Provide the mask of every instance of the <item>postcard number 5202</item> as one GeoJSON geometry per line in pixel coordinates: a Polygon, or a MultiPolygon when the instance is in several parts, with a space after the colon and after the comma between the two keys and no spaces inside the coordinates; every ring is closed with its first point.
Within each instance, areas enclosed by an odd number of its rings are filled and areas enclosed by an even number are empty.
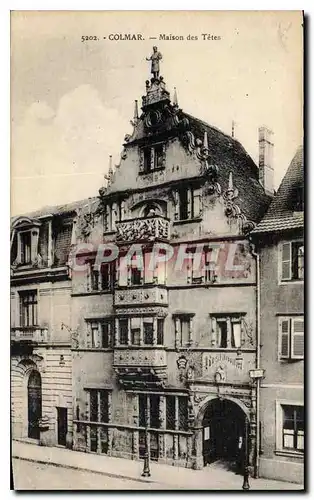
{"type": "Polygon", "coordinates": [[[96,36],[81,36],[81,40],[82,42],[87,41],[97,41],[99,38],[96,36]]]}

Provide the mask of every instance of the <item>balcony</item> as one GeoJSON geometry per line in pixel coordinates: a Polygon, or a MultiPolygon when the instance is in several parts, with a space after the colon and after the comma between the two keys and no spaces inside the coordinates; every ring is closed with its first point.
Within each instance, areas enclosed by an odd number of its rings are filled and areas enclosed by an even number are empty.
{"type": "Polygon", "coordinates": [[[143,346],[142,349],[129,347],[125,348],[115,349],[113,367],[119,379],[119,383],[125,388],[134,388],[135,386],[139,388],[145,388],[150,387],[154,388],[159,387],[164,387],[167,376],[167,368],[166,353],[163,348],[155,348],[143,346]]]}
{"type": "Polygon", "coordinates": [[[35,326],[30,326],[28,327],[17,327],[11,328],[11,341],[16,342],[22,342],[35,344],[39,343],[48,342],[48,328],[42,328],[35,326]]]}
{"type": "Polygon", "coordinates": [[[114,296],[114,308],[128,307],[141,306],[139,307],[152,306],[168,306],[168,292],[166,288],[159,286],[153,285],[139,288],[115,289],[114,296]]]}
{"type": "Polygon", "coordinates": [[[168,240],[170,236],[170,222],[167,218],[160,216],[153,216],[149,217],[130,219],[125,221],[117,222],[116,225],[117,232],[116,237],[116,241],[153,241],[157,239],[164,240],[168,240]]]}

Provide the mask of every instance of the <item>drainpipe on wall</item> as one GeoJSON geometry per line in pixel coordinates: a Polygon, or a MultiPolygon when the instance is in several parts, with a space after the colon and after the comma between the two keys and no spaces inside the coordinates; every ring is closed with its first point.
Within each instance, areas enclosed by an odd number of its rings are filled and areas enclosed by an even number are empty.
{"type": "MultiPolygon", "coordinates": [[[[261,342],[260,319],[260,255],[256,251],[252,250],[252,254],[256,259],[256,325],[257,329],[256,344],[256,369],[260,369],[260,348],[261,342]]],[[[260,383],[261,379],[257,377],[256,382],[256,419],[257,423],[256,436],[256,461],[254,475],[257,479],[259,476],[259,465],[260,443],[260,383]]]]}

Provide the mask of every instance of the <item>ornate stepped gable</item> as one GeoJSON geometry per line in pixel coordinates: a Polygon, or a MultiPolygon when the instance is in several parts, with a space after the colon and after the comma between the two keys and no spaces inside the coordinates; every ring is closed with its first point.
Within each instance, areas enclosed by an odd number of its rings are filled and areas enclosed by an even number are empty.
{"type": "MultiPolygon", "coordinates": [[[[176,88],[172,102],[163,77],[159,75],[159,60],[152,65],[152,79],[146,81],[146,94],[142,98],[142,112],[139,113],[137,100],[135,101],[134,114],[132,122],[133,132],[126,135],[120,162],[113,171],[111,163],[107,178],[107,186],[100,189],[100,203],[105,204],[106,197],[124,193],[128,196],[141,187],[146,175],[150,177],[146,186],[150,190],[154,185],[161,185],[174,180],[180,181],[189,178],[197,180],[202,184],[202,195],[222,197],[226,215],[231,221],[238,220],[243,235],[252,230],[267,208],[270,201],[259,182],[257,166],[238,141],[204,122],[186,113],[179,107],[176,88]],[[178,167],[174,173],[174,166],[167,163],[167,147],[176,140],[192,161],[186,173],[178,167]],[[144,169],[144,149],[160,145],[157,162],[148,174],[144,169]],[[153,173],[167,172],[172,167],[171,179],[166,173],[153,178],[153,173]],[[134,163],[134,153],[138,156],[136,171],[132,170],[134,163]],[[230,178],[232,185],[230,190],[230,178]]],[[[154,156],[150,160],[154,164],[154,156]]]]}

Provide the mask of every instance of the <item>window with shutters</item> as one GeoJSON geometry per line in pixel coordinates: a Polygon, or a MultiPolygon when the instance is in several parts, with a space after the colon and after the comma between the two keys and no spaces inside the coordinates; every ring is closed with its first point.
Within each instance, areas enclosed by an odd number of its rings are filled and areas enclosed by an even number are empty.
{"type": "Polygon", "coordinates": [[[293,360],[304,359],[304,318],[300,316],[296,317],[279,317],[279,359],[293,360]]]}
{"type": "Polygon", "coordinates": [[[34,326],[38,325],[37,307],[38,305],[37,294],[37,290],[28,290],[19,292],[20,308],[20,327],[27,327],[34,326]]]}
{"type": "Polygon", "coordinates": [[[204,283],[208,283],[212,281],[214,276],[214,269],[215,265],[212,259],[212,255],[213,249],[206,247],[203,250],[201,247],[201,254],[200,250],[196,247],[192,249],[193,256],[193,260],[191,266],[191,281],[193,284],[204,283]]]}
{"type": "Polygon", "coordinates": [[[281,281],[296,281],[304,279],[304,245],[303,241],[294,241],[290,242],[283,242],[279,247],[280,260],[279,258],[280,266],[280,277],[281,281]]]}

